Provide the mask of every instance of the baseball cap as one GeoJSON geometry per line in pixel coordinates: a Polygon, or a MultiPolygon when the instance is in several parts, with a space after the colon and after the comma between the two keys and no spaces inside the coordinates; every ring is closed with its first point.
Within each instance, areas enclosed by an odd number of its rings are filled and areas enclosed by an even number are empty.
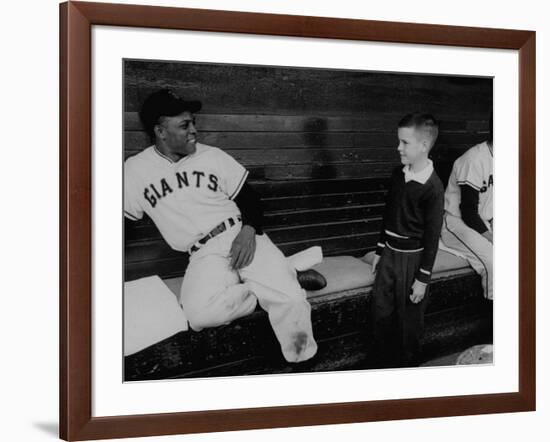
{"type": "Polygon", "coordinates": [[[169,117],[178,115],[185,111],[193,113],[198,112],[202,107],[201,101],[187,101],[177,95],[171,89],[162,89],[153,93],[146,98],[139,114],[142,122],[148,132],[152,133],[155,125],[157,124],[160,117],[165,116],[169,117]]]}

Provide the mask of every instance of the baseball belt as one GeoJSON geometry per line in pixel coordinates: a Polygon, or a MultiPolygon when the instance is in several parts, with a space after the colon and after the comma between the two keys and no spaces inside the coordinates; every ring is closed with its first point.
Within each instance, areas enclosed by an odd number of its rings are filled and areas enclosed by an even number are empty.
{"type": "Polygon", "coordinates": [[[189,253],[193,253],[199,250],[203,246],[211,239],[220,234],[224,232],[235,225],[236,223],[241,221],[241,215],[236,217],[231,217],[223,221],[218,225],[212,229],[209,233],[199,240],[189,249],[189,253]]]}

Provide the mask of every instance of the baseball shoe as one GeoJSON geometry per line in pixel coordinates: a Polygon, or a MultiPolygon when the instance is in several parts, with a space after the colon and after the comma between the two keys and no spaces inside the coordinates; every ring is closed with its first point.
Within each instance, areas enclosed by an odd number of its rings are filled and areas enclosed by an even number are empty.
{"type": "Polygon", "coordinates": [[[303,271],[297,271],[297,278],[299,283],[302,288],[308,291],[314,291],[323,289],[328,284],[324,276],[315,270],[310,269],[303,271]]]}

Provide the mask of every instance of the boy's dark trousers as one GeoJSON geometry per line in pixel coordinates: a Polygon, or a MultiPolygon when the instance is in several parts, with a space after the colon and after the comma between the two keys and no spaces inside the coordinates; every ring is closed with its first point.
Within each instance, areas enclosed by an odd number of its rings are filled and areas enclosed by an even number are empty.
{"type": "Polygon", "coordinates": [[[387,245],[383,250],[378,265],[373,290],[373,295],[371,305],[371,322],[373,330],[374,348],[373,363],[376,368],[382,368],[416,366],[420,363],[420,347],[424,329],[424,314],[427,303],[428,287],[422,301],[415,305],[410,299],[414,280],[420,265],[422,251],[412,252],[402,252],[393,250],[387,245]]]}

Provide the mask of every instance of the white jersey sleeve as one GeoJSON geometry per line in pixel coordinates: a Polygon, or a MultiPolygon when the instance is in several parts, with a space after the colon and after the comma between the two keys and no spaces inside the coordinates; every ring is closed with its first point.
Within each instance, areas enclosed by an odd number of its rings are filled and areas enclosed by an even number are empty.
{"type": "Polygon", "coordinates": [[[124,213],[126,217],[132,220],[138,220],[142,218],[144,212],[140,203],[139,187],[136,181],[136,177],[134,177],[131,165],[126,161],[124,165],[124,213]]]}
{"type": "Polygon", "coordinates": [[[480,161],[474,161],[470,159],[466,161],[461,161],[456,164],[455,174],[457,183],[459,186],[463,185],[467,185],[473,188],[479,192],[483,186],[484,176],[482,166],[480,161]]]}
{"type": "Polygon", "coordinates": [[[217,149],[217,155],[218,165],[221,177],[220,188],[226,194],[229,199],[234,199],[241,189],[248,175],[248,171],[230,155],[219,149],[217,149]]]}

